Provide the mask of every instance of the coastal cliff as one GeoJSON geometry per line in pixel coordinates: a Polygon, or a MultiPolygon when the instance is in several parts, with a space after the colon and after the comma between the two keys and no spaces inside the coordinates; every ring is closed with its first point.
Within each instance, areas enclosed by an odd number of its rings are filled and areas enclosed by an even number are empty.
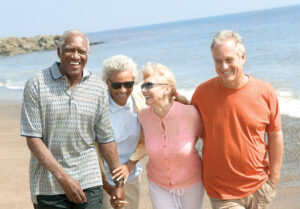
{"type": "Polygon", "coordinates": [[[0,56],[11,56],[15,55],[28,53],[32,52],[39,51],[53,50],[57,48],[60,38],[59,34],[54,36],[43,36],[29,37],[25,37],[21,38],[13,37],[4,38],[0,39],[0,56]]]}
{"type": "MultiPolygon", "coordinates": [[[[59,35],[49,36],[51,35],[45,36],[47,35],[43,36],[27,37],[19,38],[15,37],[1,38],[0,41],[0,56],[11,56],[21,54],[29,53],[39,51],[56,50],[61,36],[59,35]]],[[[90,45],[95,45],[105,43],[100,41],[98,42],[91,42],[90,45]]]]}

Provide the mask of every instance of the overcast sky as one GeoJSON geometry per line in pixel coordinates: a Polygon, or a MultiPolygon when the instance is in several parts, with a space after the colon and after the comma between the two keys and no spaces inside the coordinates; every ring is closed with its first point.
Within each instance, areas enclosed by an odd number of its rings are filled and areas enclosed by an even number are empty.
{"type": "Polygon", "coordinates": [[[300,4],[300,0],[211,0],[207,1],[201,0],[84,0],[28,0],[24,1],[20,0],[1,0],[0,5],[1,10],[0,17],[0,37],[15,36],[19,37],[26,36],[32,36],[50,34],[60,34],[69,29],[79,29],[86,33],[145,25],[212,16],[272,8],[300,4]]]}

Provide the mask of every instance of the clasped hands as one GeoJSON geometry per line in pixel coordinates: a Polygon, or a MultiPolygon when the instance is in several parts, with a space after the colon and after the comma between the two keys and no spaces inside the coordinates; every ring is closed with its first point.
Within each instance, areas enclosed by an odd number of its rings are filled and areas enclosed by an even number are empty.
{"type": "Polygon", "coordinates": [[[135,165],[135,163],[131,161],[129,161],[124,164],[121,165],[112,172],[112,178],[116,180],[116,182],[118,182],[114,188],[113,190],[112,188],[110,195],[111,197],[110,202],[113,208],[116,209],[122,209],[128,202],[125,200],[124,199],[125,196],[124,185],[126,182],[130,173],[133,169],[135,165]]]}

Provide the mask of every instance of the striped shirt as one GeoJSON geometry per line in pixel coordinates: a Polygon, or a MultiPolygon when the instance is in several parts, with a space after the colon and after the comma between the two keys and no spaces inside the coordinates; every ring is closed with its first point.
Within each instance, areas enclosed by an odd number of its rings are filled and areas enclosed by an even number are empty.
{"type": "MultiPolygon", "coordinates": [[[[90,73],[84,69],[81,82],[72,89],[66,76],[62,75],[59,69],[59,63],[54,63],[52,66],[38,73],[27,81],[24,90],[24,94],[21,119],[21,136],[41,138],[52,154],[68,175],[78,181],[83,189],[101,185],[102,180],[95,148],[92,143],[96,140],[100,143],[108,143],[114,141],[113,134],[109,118],[109,109],[107,92],[103,83],[100,78],[90,73]]],[[[42,166],[32,154],[30,162],[30,184],[32,196],[41,194],[46,195],[63,194],[64,191],[51,173],[42,167],[42,166]]]]}

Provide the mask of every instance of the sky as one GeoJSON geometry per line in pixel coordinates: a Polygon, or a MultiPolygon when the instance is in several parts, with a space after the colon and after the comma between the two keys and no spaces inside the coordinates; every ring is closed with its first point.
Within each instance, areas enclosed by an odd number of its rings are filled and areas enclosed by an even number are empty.
{"type": "Polygon", "coordinates": [[[23,37],[27,37],[39,35],[52,35],[61,34],[65,31],[71,29],[78,29],[86,33],[139,26],[205,17],[249,11],[294,5],[300,4],[300,0],[205,0],[110,0],[25,0],[0,0],[0,6],[1,10],[0,15],[0,38],[10,36],[23,37]]]}

